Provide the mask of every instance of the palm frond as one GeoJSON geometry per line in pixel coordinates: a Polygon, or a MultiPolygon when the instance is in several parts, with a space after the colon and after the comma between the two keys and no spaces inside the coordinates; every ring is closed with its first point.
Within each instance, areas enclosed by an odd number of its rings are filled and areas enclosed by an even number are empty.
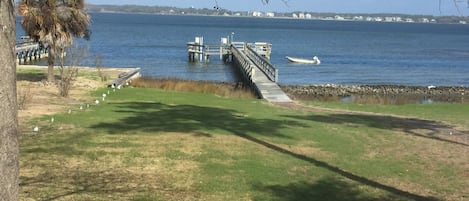
{"type": "Polygon", "coordinates": [[[71,37],[78,37],[88,39],[91,33],[88,27],[90,23],[90,17],[83,9],[85,5],[85,0],[23,0],[19,2],[18,7],[19,12],[23,17],[22,26],[27,34],[34,38],[48,42],[52,42],[63,45],[70,44],[71,37]]]}

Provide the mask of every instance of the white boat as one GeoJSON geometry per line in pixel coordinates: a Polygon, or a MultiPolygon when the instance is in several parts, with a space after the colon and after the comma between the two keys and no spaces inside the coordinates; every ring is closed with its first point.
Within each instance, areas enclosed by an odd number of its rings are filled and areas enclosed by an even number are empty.
{"type": "Polygon", "coordinates": [[[286,56],[287,59],[291,62],[299,63],[310,64],[314,64],[319,65],[321,62],[317,56],[314,56],[313,59],[308,59],[298,58],[286,56]]]}

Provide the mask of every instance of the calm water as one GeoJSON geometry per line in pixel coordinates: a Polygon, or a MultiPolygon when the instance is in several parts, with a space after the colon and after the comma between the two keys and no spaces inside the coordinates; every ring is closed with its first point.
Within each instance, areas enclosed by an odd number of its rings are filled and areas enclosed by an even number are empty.
{"type": "MultiPolygon", "coordinates": [[[[164,77],[175,77],[200,80],[234,81],[237,79],[232,67],[223,63],[214,57],[209,64],[193,64],[187,62],[186,43],[194,40],[194,36],[203,36],[206,44],[219,44],[220,38],[228,36],[233,32],[235,41],[255,42],[260,41],[273,43],[271,62],[279,68],[280,84],[386,84],[413,85],[458,85],[469,86],[469,25],[415,24],[392,23],[350,22],[276,19],[188,16],[170,16],[127,14],[92,14],[92,39],[88,41],[79,40],[79,44],[88,48],[88,58],[82,65],[93,65],[92,58],[96,55],[101,56],[103,66],[122,67],[141,67],[145,76],[164,77]],[[323,61],[320,66],[301,65],[289,63],[284,56],[291,56],[309,58],[316,55],[323,61]]],[[[18,36],[23,33],[18,30],[18,36]]]]}

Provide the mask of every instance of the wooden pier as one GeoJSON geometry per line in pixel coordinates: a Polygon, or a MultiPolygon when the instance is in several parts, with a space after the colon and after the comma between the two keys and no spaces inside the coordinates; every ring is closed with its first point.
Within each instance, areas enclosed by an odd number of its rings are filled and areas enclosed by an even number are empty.
{"type": "Polygon", "coordinates": [[[231,54],[230,51],[230,43],[229,43],[227,38],[222,38],[221,40],[221,44],[219,45],[205,45],[204,42],[204,38],[202,37],[196,37],[194,42],[190,42],[187,44],[188,60],[194,62],[200,61],[209,62],[212,55],[217,55],[222,59],[225,61],[229,61],[229,58],[227,56],[231,54]]]}
{"type": "Polygon", "coordinates": [[[127,81],[135,79],[138,78],[142,77],[140,68],[134,68],[129,71],[124,73],[122,73],[120,74],[117,79],[112,81],[108,83],[108,87],[112,87],[112,88],[124,86],[128,85],[127,81]]]}
{"type": "Polygon", "coordinates": [[[18,63],[25,63],[29,61],[38,60],[42,58],[48,57],[48,48],[45,47],[45,44],[37,42],[32,41],[29,37],[22,37],[20,41],[18,42],[17,43],[15,47],[15,51],[18,63]]]}
{"type": "Polygon", "coordinates": [[[243,77],[261,98],[265,99],[270,102],[289,102],[293,101],[281,90],[277,83],[278,79],[278,70],[274,65],[270,63],[270,57],[272,45],[270,43],[260,42],[253,43],[237,42],[230,41],[223,37],[220,45],[203,45],[203,37],[196,37],[195,42],[189,42],[187,46],[189,61],[195,62],[199,61],[208,62],[212,55],[219,55],[222,60],[226,62],[233,62],[243,76],[243,77]]]}

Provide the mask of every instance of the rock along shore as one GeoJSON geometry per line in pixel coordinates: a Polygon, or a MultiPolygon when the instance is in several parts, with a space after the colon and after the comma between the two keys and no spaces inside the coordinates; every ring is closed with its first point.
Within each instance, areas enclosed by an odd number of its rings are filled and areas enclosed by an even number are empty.
{"type": "Polygon", "coordinates": [[[284,91],[295,99],[313,99],[319,97],[337,97],[360,96],[370,96],[393,97],[413,97],[416,99],[423,99],[430,98],[447,102],[453,102],[454,99],[457,103],[462,99],[469,100],[469,87],[457,86],[413,86],[391,85],[344,85],[326,84],[324,85],[312,85],[290,86],[280,86],[284,91]]]}
{"type": "Polygon", "coordinates": [[[324,85],[314,85],[292,86],[282,86],[282,88],[286,93],[300,95],[336,96],[364,95],[433,95],[462,96],[469,95],[469,87],[455,86],[429,86],[425,87],[421,86],[412,86],[390,85],[341,85],[328,84],[324,85]]]}

